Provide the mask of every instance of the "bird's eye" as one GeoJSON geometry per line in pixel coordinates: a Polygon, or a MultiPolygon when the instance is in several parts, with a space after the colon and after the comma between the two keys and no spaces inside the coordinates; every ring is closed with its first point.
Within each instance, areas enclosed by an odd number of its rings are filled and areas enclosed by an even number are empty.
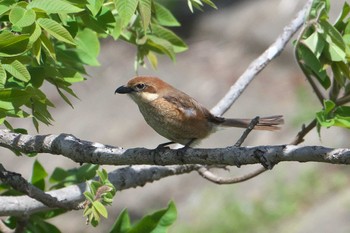
{"type": "Polygon", "coordinates": [[[137,84],[136,83],[135,87],[137,91],[139,91],[143,90],[146,86],[145,84],[141,83],[137,84]]]}

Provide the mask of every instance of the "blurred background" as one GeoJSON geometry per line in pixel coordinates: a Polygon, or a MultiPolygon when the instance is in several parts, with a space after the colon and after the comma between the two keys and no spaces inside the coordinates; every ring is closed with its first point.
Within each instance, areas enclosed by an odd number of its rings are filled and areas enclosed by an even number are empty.
{"type": "MultiPolygon", "coordinates": [[[[52,220],[63,232],[107,232],[122,209],[126,207],[134,220],[156,209],[165,208],[169,200],[174,200],[178,210],[178,218],[170,232],[286,232],[294,233],[311,232],[350,232],[350,207],[349,170],[347,166],[312,163],[289,163],[280,163],[271,170],[249,181],[240,184],[221,186],[208,182],[195,173],[167,178],[139,188],[117,192],[113,206],[109,208],[109,219],[103,221],[97,229],[86,225],[81,211],[74,211],[52,220]]],[[[239,1],[221,0],[217,2],[219,10],[208,10],[191,14],[185,2],[173,4],[176,15],[185,27],[175,30],[189,44],[189,50],[179,55],[175,64],[165,57],[159,59],[159,68],[155,71],[150,68],[140,69],[139,74],[146,75],[156,75],[192,96],[208,108],[212,108],[224,95],[229,88],[252,61],[271,44],[306,1],[296,0],[261,0],[239,1]]],[[[88,69],[90,76],[84,83],[77,85],[74,89],[80,100],[74,99],[74,110],[63,102],[53,87],[46,85],[51,94],[50,99],[57,105],[52,111],[55,122],[51,127],[41,126],[40,134],[51,134],[68,133],[82,139],[126,148],[137,147],[154,148],[166,140],[154,132],[144,121],[136,106],[126,95],[114,95],[114,90],[125,83],[136,74],[133,67],[136,49],[121,41],[103,40],[99,59],[102,66],[88,69]]],[[[250,117],[283,114],[285,118],[285,124],[280,132],[253,132],[245,142],[244,146],[287,144],[292,141],[303,123],[308,124],[321,107],[294,60],[292,42],[288,43],[286,50],[263,71],[225,115],[229,117],[250,117]]],[[[349,133],[342,129],[322,129],[321,138],[315,130],[308,135],[303,145],[320,145],[332,147],[349,147],[349,133]]],[[[34,158],[16,157],[6,150],[1,148],[2,160],[8,170],[19,172],[29,180],[34,158]]],[[[201,143],[199,147],[225,147],[233,144],[243,131],[239,129],[228,129],[216,133],[201,143]]],[[[56,166],[71,168],[80,166],[61,156],[42,154],[36,157],[51,173],[56,166]]],[[[259,166],[245,166],[241,168],[232,168],[228,171],[215,171],[224,176],[238,176],[254,170],[259,166]]],[[[12,121],[15,126],[29,128],[29,133],[37,134],[29,119],[12,121]]],[[[342,1],[332,1],[332,12],[339,12],[342,1]]],[[[107,167],[110,171],[116,167],[107,167]]]]}

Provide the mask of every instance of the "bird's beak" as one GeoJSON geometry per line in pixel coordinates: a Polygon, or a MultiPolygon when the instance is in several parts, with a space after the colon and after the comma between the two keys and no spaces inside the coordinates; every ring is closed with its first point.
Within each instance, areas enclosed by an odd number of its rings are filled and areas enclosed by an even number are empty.
{"type": "Polygon", "coordinates": [[[117,93],[121,94],[125,94],[133,92],[133,89],[129,87],[125,86],[121,86],[119,87],[115,90],[115,94],[117,93]]]}

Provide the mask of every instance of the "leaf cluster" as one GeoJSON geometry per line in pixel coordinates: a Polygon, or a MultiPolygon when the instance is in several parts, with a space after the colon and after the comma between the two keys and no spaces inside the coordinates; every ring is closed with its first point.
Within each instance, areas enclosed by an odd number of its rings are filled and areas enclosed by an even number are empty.
{"type": "Polygon", "coordinates": [[[174,223],[177,217],[177,212],[175,204],[171,201],[166,209],[159,210],[151,214],[145,216],[134,225],[131,224],[129,215],[126,209],[122,211],[110,231],[110,233],[136,233],[140,232],[147,233],[164,233],[168,232],[169,227],[174,223]]]}
{"type": "Polygon", "coordinates": [[[299,65],[314,89],[320,100],[323,104],[323,108],[316,116],[319,127],[324,126],[324,127],[337,126],[350,128],[350,114],[349,107],[341,106],[349,102],[350,92],[350,11],[349,3],[345,2],[337,19],[332,25],[329,21],[329,17],[330,5],[329,0],[315,0],[312,5],[308,18],[308,22],[296,43],[296,57],[299,65]],[[325,97],[324,93],[329,95],[325,97]]]}
{"type": "Polygon", "coordinates": [[[108,180],[108,173],[103,168],[102,171],[97,171],[98,175],[100,179],[99,181],[92,181],[89,185],[89,191],[84,192],[84,196],[87,198],[84,204],[84,214],[87,218],[87,223],[91,223],[93,226],[97,226],[100,221],[100,216],[103,216],[104,218],[108,218],[108,214],[107,210],[105,206],[107,205],[111,205],[113,201],[113,197],[115,196],[116,192],[115,188],[112,183],[108,180]]]}
{"type": "MultiPolygon", "coordinates": [[[[13,128],[6,119],[10,117],[26,118],[31,117],[38,131],[39,122],[49,125],[53,119],[49,111],[54,105],[42,90],[43,83],[48,83],[54,86],[63,100],[72,106],[68,96],[77,97],[71,88],[72,84],[83,81],[86,76],[85,66],[96,66],[100,64],[97,59],[100,49],[99,38],[111,37],[117,40],[122,40],[132,44],[137,48],[135,67],[145,64],[143,59],[147,58],[153,67],[157,67],[157,54],[164,54],[175,61],[175,54],[186,50],[187,46],[181,38],[167,28],[180,25],[171,12],[159,2],[155,0],[35,0],[31,1],[17,0],[0,0],[0,123],[11,129],[13,128]]],[[[212,2],[207,0],[203,2],[215,7],[212,2]]]]}

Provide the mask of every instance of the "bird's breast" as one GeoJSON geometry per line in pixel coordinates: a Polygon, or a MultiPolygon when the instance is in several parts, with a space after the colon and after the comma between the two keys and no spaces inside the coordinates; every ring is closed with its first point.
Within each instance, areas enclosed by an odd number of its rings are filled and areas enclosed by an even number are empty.
{"type": "Polygon", "coordinates": [[[204,138],[209,135],[212,129],[212,125],[205,119],[201,116],[199,116],[197,111],[193,108],[187,108],[181,109],[171,103],[160,98],[159,98],[146,104],[139,103],[139,109],[147,123],[157,132],[161,135],[170,140],[178,143],[185,144],[189,141],[193,139],[200,139],[204,138]]]}

